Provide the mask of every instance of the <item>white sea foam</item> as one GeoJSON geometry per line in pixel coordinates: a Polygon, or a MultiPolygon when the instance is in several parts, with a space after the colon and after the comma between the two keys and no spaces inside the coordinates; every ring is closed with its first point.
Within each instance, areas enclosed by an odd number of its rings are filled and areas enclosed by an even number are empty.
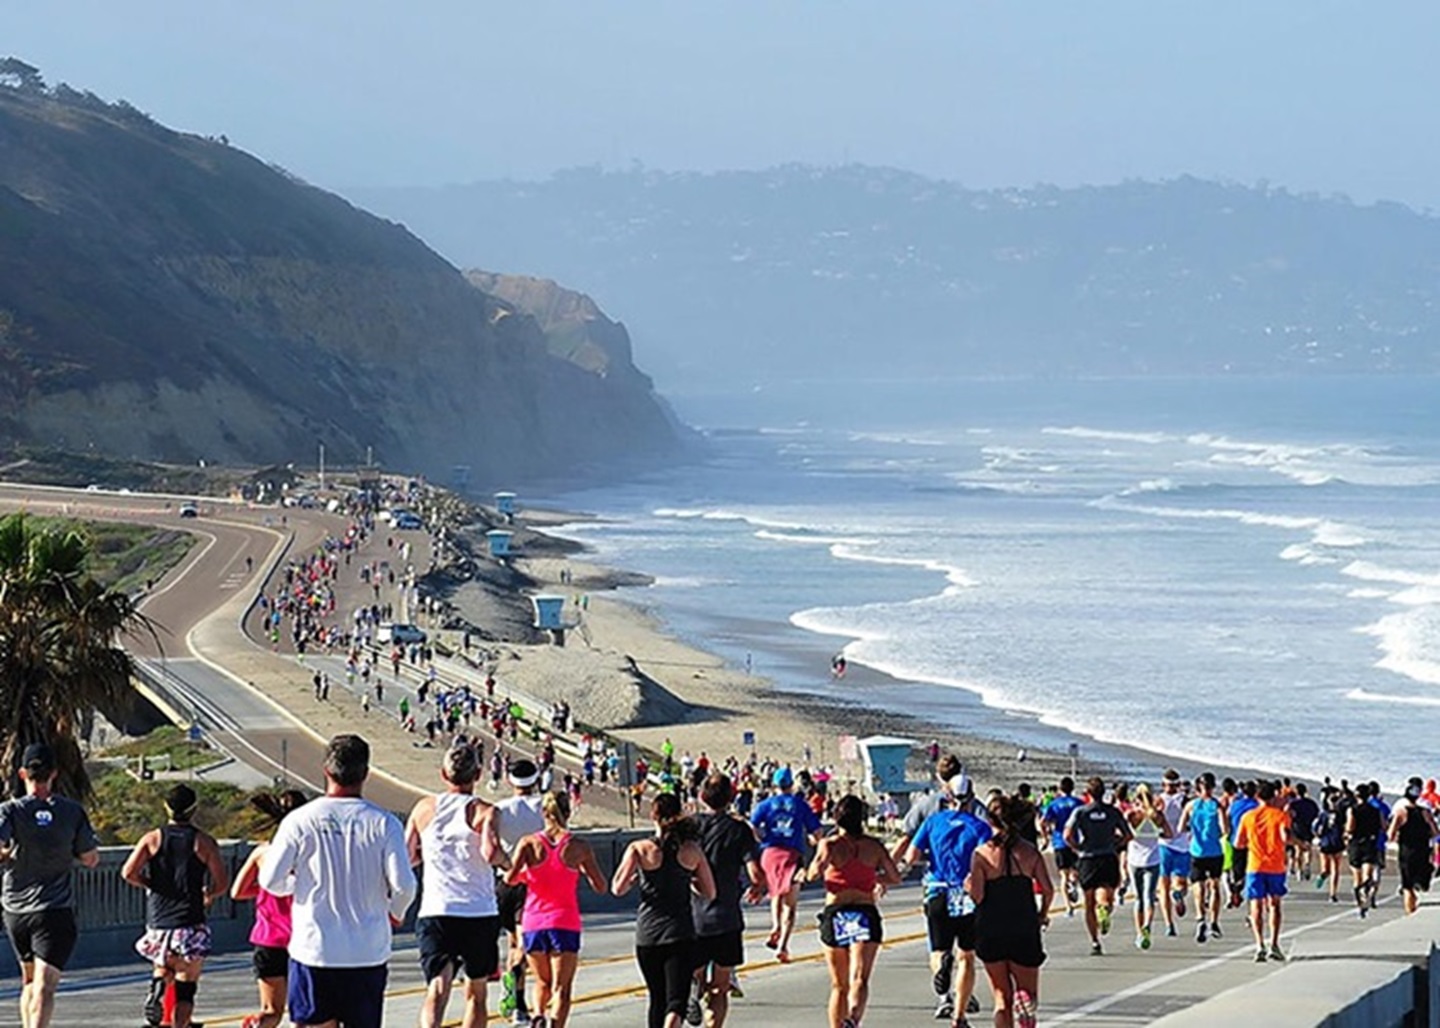
{"type": "Polygon", "coordinates": [[[914,558],[865,552],[857,546],[845,543],[837,543],[831,547],[831,554],[837,559],[896,566],[917,568],[943,575],[949,584],[943,595],[950,595],[957,591],[976,587],[979,583],[962,568],[929,558],[914,558]]]}
{"type": "Polygon", "coordinates": [[[1084,439],[1121,442],[1133,442],[1154,445],[1172,441],[1175,437],[1159,432],[1134,432],[1102,429],[1083,426],[1057,427],[1046,426],[1042,430],[1042,434],[1084,439]]]}
{"type": "Polygon", "coordinates": [[[850,537],[775,531],[770,529],[760,529],[754,533],[755,538],[777,542],[805,545],[813,545],[834,546],[840,544],[855,546],[872,546],[877,544],[878,540],[869,538],[850,537]]]}
{"type": "Polygon", "coordinates": [[[1172,479],[1164,477],[1142,481],[1138,485],[1122,491],[1119,496],[1141,495],[1151,493],[1164,493],[1176,491],[1179,487],[1172,479]]]}
{"type": "Polygon", "coordinates": [[[1364,581],[1381,582],[1412,586],[1440,586],[1440,574],[1429,574],[1387,567],[1363,560],[1355,560],[1345,566],[1341,574],[1364,581]]]}
{"type": "Polygon", "coordinates": [[[1378,693],[1361,688],[1355,688],[1345,694],[1346,699],[1364,702],[1433,707],[1440,706],[1440,697],[1416,696],[1401,696],[1378,693]]]}
{"type": "Polygon", "coordinates": [[[1374,666],[1428,685],[1440,685],[1440,616],[1440,610],[1433,606],[1424,606],[1385,616],[1374,623],[1357,630],[1364,634],[1375,637],[1383,656],[1374,666]]]}
{"type": "Polygon", "coordinates": [[[1391,594],[1387,590],[1372,588],[1360,587],[1349,590],[1346,594],[1347,598],[1358,599],[1388,599],[1391,594]]]}
{"type": "Polygon", "coordinates": [[[921,447],[940,447],[946,445],[945,441],[929,436],[913,436],[897,433],[875,432],[852,432],[848,437],[851,441],[862,442],[873,442],[921,447]]]}

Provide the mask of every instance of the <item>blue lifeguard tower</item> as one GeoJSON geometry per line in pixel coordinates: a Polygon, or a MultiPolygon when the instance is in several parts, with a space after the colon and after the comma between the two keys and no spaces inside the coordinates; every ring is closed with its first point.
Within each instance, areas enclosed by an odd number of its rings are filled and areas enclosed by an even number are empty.
{"type": "Polygon", "coordinates": [[[554,643],[559,646],[564,646],[564,635],[566,630],[575,626],[578,622],[572,619],[567,619],[564,612],[566,597],[561,595],[547,594],[530,596],[534,612],[534,628],[551,632],[554,643]]]}
{"type": "Polygon", "coordinates": [[[504,560],[511,555],[511,544],[513,532],[497,529],[485,533],[490,554],[493,559],[504,560]]]}
{"type": "MultiPolygon", "coordinates": [[[[889,793],[897,796],[906,794],[918,786],[907,781],[907,764],[910,753],[920,744],[914,740],[896,737],[876,735],[858,740],[858,745],[866,774],[866,781],[873,793],[889,793]]],[[[923,783],[917,787],[923,788],[923,783]]]]}
{"type": "Polygon", "coordinates": [[[517,496],[514,492],[502,491],[494,494],[496,511],[506,518],[507,523],[513,523],[517,508],[517,496]]]}

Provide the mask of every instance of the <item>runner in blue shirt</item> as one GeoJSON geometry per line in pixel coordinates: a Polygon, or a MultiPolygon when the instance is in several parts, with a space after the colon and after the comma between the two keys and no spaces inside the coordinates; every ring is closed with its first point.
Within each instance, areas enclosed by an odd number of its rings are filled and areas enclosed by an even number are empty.
{"type": "Polygon", "coordinates": [[[922,824],[912,840],[906,854],[905,864],[913,864],[922,859],[927,861],[924,908],[932,947],[938,943],[942,954],[958,949],[961,972],[956,978],[953,1002],[948,995],[942,998],[942,1006],[949,1006],[954,1017],[961,1018],[968,1009],[975,978],[976,920],[974,906],[964,888],[975,850],[992,836],[991,825],[970,813],[973,793],[969,777],[961,772],[947,783],[952,806],[930,815],[922,824]]]}
{"type": "Polygon", "coordinates": [[[1059,794],[1046,805],[1041,815],[1042,824],[1051,832],[1051,841],[1066,900],[1066,917],[1072,917],[1080,899],[1076,871],[1078,861],[1077,854],[1066,844],[1063,833],[1071,815],[1083,803],[1073,795],[1074,781],[1067,775],[1059,782],[1059,794]]]}
{"type": "Polygon", "coordinates": [[[795,926],[804,849],[808,841],[812,846],[818,841],[821,827],[819,819],[805,801],[794,793],[794,776],[787,766],[774,771],[772,782],[777,792],[757,805],[751,817],[762,847],[761,862],[771,903],[772,930],[764,945],[777,951],[777,959],[784,963],[789,961],[788,945],[795,926]]]}
{"type": "Polygon", "coordinates": [[[1230,827],[1229,838],[1233,852],[1229,878],[1230,899],[1228,903],[1229,907],[1241,907],[1244,903],[1244,885],[1248,853],[1237,845],[1238,826],[1245,814],[1261,805],[1256,797],[1258,787],[1255,781],[1246,781],[1240,787],[1240,794],[1231,800],[1228,811],[1228,819],[1230,827]]]}
{"type": "Polygon", "coordinates": [[[1226,811],[1214,795],[1216,783],[1214,774],[1207,771],[1196,780],[1197,796],[1185,805],[1179,828],[1190,831],[1191,879],[1195,892],[1197,926],[1196,941],[1203,944],[1209,938],[1222,938],[1219,921],[1221,902],[1221,884],[1224,877],[1224,840],[1229,834],[1229,824],[1226,811]]]}

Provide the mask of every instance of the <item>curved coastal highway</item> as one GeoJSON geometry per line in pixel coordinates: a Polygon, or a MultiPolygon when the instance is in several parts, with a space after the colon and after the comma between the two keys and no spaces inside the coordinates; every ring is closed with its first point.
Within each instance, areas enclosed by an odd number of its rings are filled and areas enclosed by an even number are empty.
{"type": "MultiPolygon", "coordinates": [[[[217,744],[267,775],[282,773],[317,792],[322,785],[323,736],[302,721],[284,700],[289,689],[299,693],[308,675],[292,660],[257,644],[241,631],[241,620],[281,555],[311,551],[330,533],[344,532],[345,519],[318,511],[250,507],[236,502],[204,500],[199,518],[180,518],[178,511],[188,496],[90,491],[0,484],[0,512],[24,510],[36,515],[157,525],[193,534],[197,541],[185,558],[159,581],[139,607],[154,624],[156,633],[137,632],[122,640],[127,650],[165,677],[172,690],[183,695],[217,744]]],[[[421,791],[382,774],[373,774],[366,795],[390,809],[406,811],[421,791]]]]}

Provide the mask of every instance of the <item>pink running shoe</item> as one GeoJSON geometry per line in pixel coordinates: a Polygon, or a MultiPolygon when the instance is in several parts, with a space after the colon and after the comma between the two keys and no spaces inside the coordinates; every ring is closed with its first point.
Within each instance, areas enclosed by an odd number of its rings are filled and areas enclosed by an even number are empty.
{"type": "Polygon", "coordinates": [[[1035,999],[1027,990],[1019,989],[1014,993],[1014,1008],[1016,1028],[1036,1028],[1037,1020],[1037,1005],[1035,999]]]}

